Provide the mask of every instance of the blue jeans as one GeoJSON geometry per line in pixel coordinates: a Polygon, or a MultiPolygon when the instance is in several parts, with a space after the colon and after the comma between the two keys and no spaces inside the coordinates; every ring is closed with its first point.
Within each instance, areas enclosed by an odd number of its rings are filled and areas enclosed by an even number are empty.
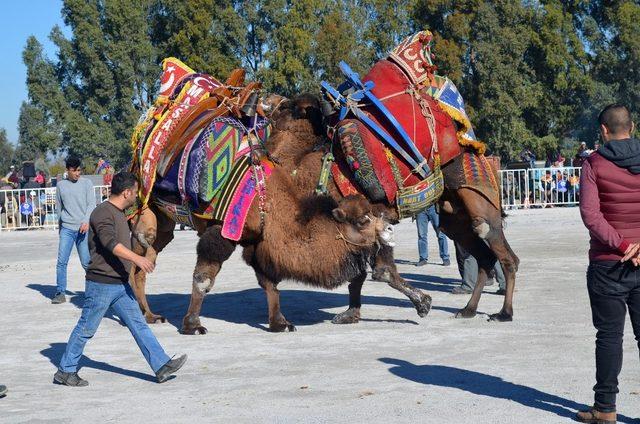
{"type": "MultiPolygon", "coordinates": [[[[461,287],[469,290],[473,290],[477,282],[478,274],[478,265],[477,260],[457,243],[455,243],[456,253],[456,257],[459,271],[462,278],[462,282],[461,287]]],[[[506,279],[501,265],[499,261],[497,261],[494,267],[495,277],[497,281],[500,289],[506,289],[506,279]]]]}
{"type": "Polygon", "coordinates": [[[76,372],[78,364],[87,341],[93,337],[103,317],[111,306],[113,311],[125,324],[133,336],[146,360],[155,373],[170,360],[146,322],[143,316],[129,284],[109,284],[99,283],[87,280],[85,288],[85,300],[80,319],[71,334],[65,351],[60,362],[59,369],[65,372],[76,372]]]}
{"type": "Polygon", "coordinates": [[[82,233],[60,226],[59,235],[59,244],[56,271],[56,275],[57,293],[65,293],[67,286],[67,267],[70,255],[75,243],[82,267],[86,270],[90,261],[90,255],[88,245],[88,238],[87,233],[82,233]]]}
{"type": "Polygon", "coordinates": [[[428,242],[427,238],[429,221],[431,221],[433,227],[437,234],[440,256],[442,260],[449,260],[448,245],[446,235],[439,230],[439,215],[437,214],[435,206],[432,206],[425,211],[420,213],[416,216],[416,220],[418,235],[418,240],[419,260],[428,260],[428,242]]]}

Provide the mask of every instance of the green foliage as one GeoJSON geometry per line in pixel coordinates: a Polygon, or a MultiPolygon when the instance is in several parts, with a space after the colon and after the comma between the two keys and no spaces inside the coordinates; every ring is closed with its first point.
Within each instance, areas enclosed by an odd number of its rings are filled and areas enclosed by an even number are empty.
{"type": "Polygon", "coordinates": [[[8,142],[6,131],[4,128],[0,128],[0,178],[4,178],[4,177],[8,172],[11,165],[15,163],[13,161],[14,157],[14,149],[12,145],[8,142]]]}
{"type": "Polygon", "coordinates": [[[21,106],[18,156],[22,158],[44,157],[49,153],[76,153],[93,162],[102,156],[121,168],[129,159],[128,139],[139,115],[152,103],[159,85],[160,63],[164,57],[176,56],[193,68],[224,80],[234,67],[244,66],[250,79],[261,81],[266,90],[289,96],[305,91],[317,92],[322,78],[336,84],[342,80],[337,64],[343,59],[362,75],[404,37],[417,30],[430,29],[434,32],[434,51],[440,74],[449,76],[460,89],[479,138],[487,142],[491,150],[507,160],[517,157],[522,148],[531,147],[540,158],[554,150],[569,151],[580,140],[592,145],[597,139],[596,114],[605,104],[616,101],[628,104],[635,113],[640,106],[640,5],[634,0],[597,1],[423,0],[388,1],[384,0],[137,0],[63,0],[62,17],[72,33],[68,38],[58,27],[52,29],[50,37],[60,51],[55,59],[44,57],[41,44],[33,36],[28,39],[22,56],[27,67],[28,102],[21,106]]]}

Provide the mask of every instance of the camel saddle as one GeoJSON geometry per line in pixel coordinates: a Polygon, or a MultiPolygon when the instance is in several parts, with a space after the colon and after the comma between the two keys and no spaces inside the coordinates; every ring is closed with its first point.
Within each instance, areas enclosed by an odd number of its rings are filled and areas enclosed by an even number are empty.
{"type": "Polygon", "coordinates": [[[223,223],[223,235],[235,240],[239,239],[248,207],[255,196],[257,175],[263,180],[271,173],[272,163],[258,154],[269,136],[270,126],[258,102],[259,83],[250,83],[243,87],[245,72],[240,69],[234,71],[224,84],[209,75],[197,73],[176,58],[167,58],[163,62],[160,93],[153,107],[143,115],[133,134],[132,143],[134,158],[131,168],[140,178],[140,206],[144,207],[153,195],[156,206],[176,222],[193,226],[192,215],[223,223]]]}
{"type": "Polygon", "coordinates": [[[372,201],[383,201],[397,206],[402,217],[414,215],[437,201],[443,190],[443,181],[440,168],[467,151],[477,154],[484,154],[484,144],[477,141],[464,107],[464,102],[456,87],[448,78],[436,75],[431,50],[431,32],[422,31],[406,39],[396,47],[388,57],[377,62],[362,80],[342,61],[339,66],[347,80],[336,89],[322,81],[322,92],[332,111],[329,137],[341,146],[332,169],[332,174],[343,195],[361,192],[372,201]]]}

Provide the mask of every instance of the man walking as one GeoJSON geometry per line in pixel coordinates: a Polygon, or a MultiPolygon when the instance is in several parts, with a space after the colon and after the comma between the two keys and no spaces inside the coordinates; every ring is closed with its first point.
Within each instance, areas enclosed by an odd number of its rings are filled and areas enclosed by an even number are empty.
{"type": "Polygon", "coordinates": [[[446,235],[441,231],[439,229],[439,217],[434,204],[426,210],[416,215],[416,219],[418,238],[419,261],[416,264],[416,266],[425,266],[428,262],[428,242],[427,238],[428,232],[428,224],[431,223],[437,235],[438,239],[439,250],[440,256],[443,262],[443,266],[450,266],[450,259],[448,251],[448,244],[446,235]]]}
{"type": "Polygon", "coordinates": [[[147,259],[131,251],[131,235],[124,211],[136,201],[138,186],[135,175],[127,172],[122,172],[114,175],[109,200],[96,207],[90,218],[89,243],[91,259],[86,276],[85,301],[81,316],[69,339],[66,349],[54,378],[55,382],[70,386],[85,386],[89,383],[77,374],[77,367],[86,343],[95,333],[106,312],[111,308],[129,329],[148,363],[157,376],[158,382],[163,383],[186,362],[187,356],[183,355],[175,359],[169,358],[145,321],[128,281],[132,262],[148,274],[154,270],[154,264],[147,259]]]}
{"type": "Polygon", "coordinates": [[[70,255],[75,244],[82,266],[86,272],[89,261],[89,253],[87,241],[87,233],[89,226],[89,218],[96,204],[93,186],[90,180],[81,177],[81,163],[78,157],[68,157],[66,161],[67,179],[58,182],[56,192],[56,211],[59,218],[59,242],[56,272],[56,293],[52,299],[52,304],[58,304],[66,302],[67,274],[67,267],[70,255]]]}
{"type": "MultiPolygon", "coordinates": [[[[462,281],[461,285],[453,288],[451,291],[452,294],[471,294],[477,282],[478,274],[478,267],[477,260],[458,243],[454,243],[458,268],[462,281]]],[[[494,274],[500,288],[495,293],[503,296],[506,292],[506,280],[500,262],[496,260],[496,263],[491,274],[494,274]]],[[[493,285],[493,280],[490,274],[488,281],[484,286],[489,286],[493,285]]]]}
{"type": "Polygon", "coordinates": [[[587,286],[591,305],[593,325],[596,329],[596,378],[594,406],[590,410],[578,412],[578,420],[589,423],[616,423],[616,395],[618,391],[618,376],[621,370],[623,349],[622,342],[627,307],[630,316],[634,333],[640,347],[640,255],[640,140],[631,137],[634,127],[629,110],[623,105],[609,105],[599,115],[600,132],[605,144],[595,153],[587,158],[582,166],[580,185],[581,189],[580,208],[582,219],[590,234],[589,266],[587,273],[587,286]]]}

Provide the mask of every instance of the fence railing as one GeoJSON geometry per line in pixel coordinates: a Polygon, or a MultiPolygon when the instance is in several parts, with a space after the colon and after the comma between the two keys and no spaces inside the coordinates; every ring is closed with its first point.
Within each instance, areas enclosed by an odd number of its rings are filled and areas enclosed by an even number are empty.
{"type": "MultiPolygon", "coordinates": [[[[49,188],[31,188],[11,190],[0,190],[0,230],[12,230],[46,228],[56,229],[58,225],[58,217],[56,213],[56,187],[49,188]]],[[[109,194],[109,186],[94,186],[94,194],[96,205],[107,199],[109,194]]]]}
{"type": "MultiPolygon", "coordinates": [[[[503,170],[499,171],[502,198],[502,206],[507,209],[538,207],[547,207],[557,205],[577,205],[579,201],[579,187],[580,167],[564,167],[562,168],[535,168],[519,170],[503,170]]],[[[56,229],[58,225],[58,218],[56,212],[56,188],[30,188],[15,190],[0,190],[0,231],[5,230],[48,228],[56,229]]],[[[94,194],[97,205],[105,200],[109,193],[109,186],[94,186],[94,194]]]]}
{"type": "Polygon", "coordinates": [[[552,207],[556,205],[579,205],[579,191],[580,167],[569,167],[555,168],[534,168],[518,170],[499,170],[502,199],[502,206],[507,209],[538,207],[552,207]]]}

